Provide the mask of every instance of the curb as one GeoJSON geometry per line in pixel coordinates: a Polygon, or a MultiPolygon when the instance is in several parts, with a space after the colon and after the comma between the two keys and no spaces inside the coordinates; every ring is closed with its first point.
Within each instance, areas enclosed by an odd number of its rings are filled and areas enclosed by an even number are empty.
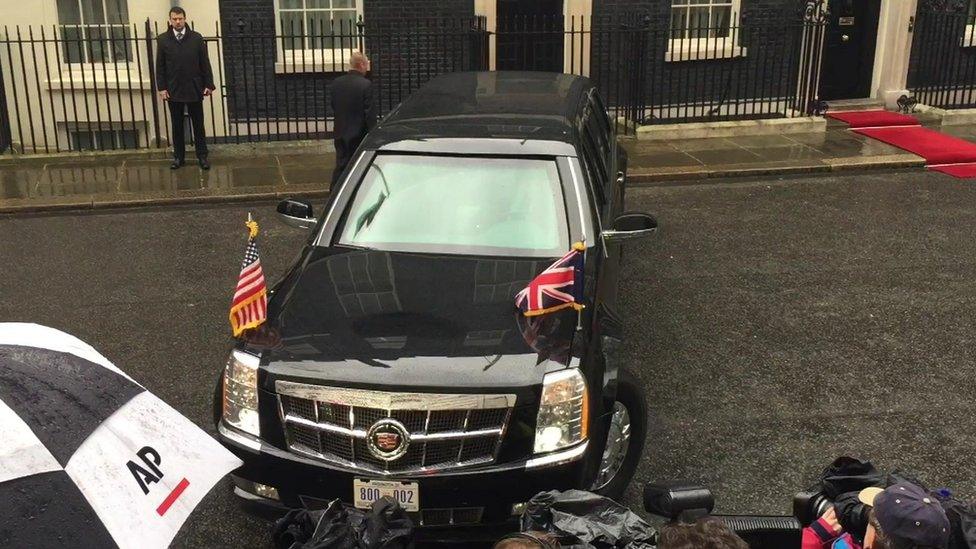
{"type": "Polygon", "coordinates": [[[886,160],[863,162],[847,162],[823,163],[796,166],[746,167],[694,168],[680,171],[660,172],[640,172],[628,174],[627,181],[638,186],[654,186],[671,182],[698,179],[714,179],[753,176],[765,176],[841,172],[864,171],[883,169],[891,169],[925,167],[925,160],[917,157],[917,159],[900,158],[896,160],[886,160]]]}
{"type": "MultiPolygon", "coordinates": [[[[128,159],[149,159],[172,160],[172,151],[168,146],[159,148],[119,149],[100,151],[35,152],[26,154],[0,154],[0,166],[30,166],[38,164],[98,161],[105,159],[115,159],[121,161],[128,159]]],[[[272,155],[285,154],[313,149],[323,149],[327,153],[335,153],[331,140],[317,140],[307,139],[283,142],[234,142],[210,144],[210,152],[231,156],[244,156],[255,153],[272,155]]],[[[187,150],[187,158],[192,157],[194,150],[191,145],[187,150]]]]}
{"type": "MultiPolygon", "coordinates": [[[[627,182],[636,187],[652,187],[687,180],[824,173],[925,167],[925,160],[913,155],[898,155],[894,158],[867,161],[853,161],[848,159],[816,164],[785,166],[755,166],[707,168],[703,167],[664,172],[635,172],[628,175],[627,182]]],[[[0,215],[11,214],[76,211],[96,211],[131,208],[183,205],[198,205],[262,201],[289,198],[319,199],[329,197],[329,190],[307,191],[258,193],[239,195],[207,195],[182,197],[134,198],[127,200],[66,202],[44,204],[0,205],[0,215]]]]}
{"type": "Polygon", "coordinates": [[[127,200],[105,201],[85,201],[48,204],[28,204],[12,206],[0,206],[0,215],[13,214],[62,212],[71,211],[97,211],[134,208],[164,206],[220,204],[251,202],[290,198],[313,199],[326,198],[330,195],[328,190],[316,191],[277,192],[236,195],[214,195],[179,197],[135,198],[127,200]]]}

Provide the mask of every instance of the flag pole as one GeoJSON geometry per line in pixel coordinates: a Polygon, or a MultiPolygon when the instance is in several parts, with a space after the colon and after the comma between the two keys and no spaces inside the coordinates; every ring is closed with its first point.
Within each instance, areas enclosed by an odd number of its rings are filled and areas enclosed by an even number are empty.
{"type": "MultiPolygon", "coordinates": [[[[582,311],[585,306],[581,303],[575,305],[577,312],[577,323],[576,330],[581,331],[583,326],[582,325],[582,311]]],[[[583,284],[585,287],[585,269],[586,247],[586,237],[584,233],[581,238],[582,249],[583,259],[583,269],[584,271],[583,284]]],[[[578,291],[580,291],[582,296],[582,288],[578,291]]]]}

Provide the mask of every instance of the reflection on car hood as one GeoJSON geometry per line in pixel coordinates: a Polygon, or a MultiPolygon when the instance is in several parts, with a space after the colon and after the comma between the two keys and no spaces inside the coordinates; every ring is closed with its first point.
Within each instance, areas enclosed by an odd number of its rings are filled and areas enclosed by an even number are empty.
{"type": "Polygon", "coordinates": [[[273,378],[360,385],[488,388],[525,386],[540,383],[543,373],[569,364],[577,314],[569,310],[529,319],[520,315],[514,305],[514,295],[552,261],[547,259],[490,258],[430,255],[329,248],[316,248],[297,277],[278,289],[271,301],[268,326],[249,335],[249,348],[264,351],[262,363],[273,378]]]}

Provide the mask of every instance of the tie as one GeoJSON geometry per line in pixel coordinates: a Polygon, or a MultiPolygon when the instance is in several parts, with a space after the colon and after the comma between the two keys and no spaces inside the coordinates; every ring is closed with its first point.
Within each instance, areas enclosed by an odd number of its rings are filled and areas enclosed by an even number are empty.
{"type": "Polygon", "coordinates": [[[183,37],[183,32],[178,32],[177,35],[177,41],[180,42],[182,41],[183,37]]]}

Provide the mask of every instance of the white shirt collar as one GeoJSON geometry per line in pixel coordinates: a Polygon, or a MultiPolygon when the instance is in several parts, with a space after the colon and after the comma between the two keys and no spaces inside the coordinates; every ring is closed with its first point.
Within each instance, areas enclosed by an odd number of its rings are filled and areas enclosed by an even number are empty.
{"type": "Polygon", "coordinates": [[[173,31],[176,38],[180,38],[181,36],[185,36],[186,31],[186,27],[184,27],[183,31],[177,31],[174,27],[173,31]]]}

